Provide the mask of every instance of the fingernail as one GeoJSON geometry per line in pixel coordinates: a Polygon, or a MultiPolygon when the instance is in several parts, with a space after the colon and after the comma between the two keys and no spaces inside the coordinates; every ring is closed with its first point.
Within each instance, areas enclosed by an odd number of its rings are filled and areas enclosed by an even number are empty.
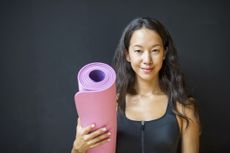
{"type": "Polygon", "coordinates": [[[108,129],[104,128],[101,130],[105,131],[108,129]]]}
{"type": "Polygon", "coordinates": [[[111,135],[110,131],[108,134],[109,135],[111,135]]]}
{"type": "Polygon", "coordinates": [[[108,139],[108,141],[111,141],[111,139],[108,139]]]}
{"type": "Polygon", "coordinates": [[[94,128],[95,126],[95,124],[92,124],[91,127],[94,128]]]}

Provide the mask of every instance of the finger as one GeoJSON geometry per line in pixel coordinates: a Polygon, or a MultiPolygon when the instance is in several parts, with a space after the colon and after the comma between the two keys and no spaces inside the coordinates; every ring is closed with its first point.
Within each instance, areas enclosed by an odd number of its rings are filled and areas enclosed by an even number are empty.
{"type": "Polygon", "coordinates": [[[92,139],[106,132],[108,130],[105,128],[101,128],[99,129],[98,129],[95,131],[86,136],[87,137],[87,141],[88,140],[92,139]]]}
{"type": "Polygon", "coordinates": [[[77,124],[81,125],[80,124],[80,117],[78,117],[77,124]]]}
{"type": "Polygon", "coordinates": [[[82,129],[80,120],[80,116],[77,121],[77,130],[81,130],[82,129]]]}
{"type": "Polygon", "coordinates": [[[92,131],[95,126],[95,124],[93,124],[86,127],[87,128],[82,128],[82,135],[85,135],[92,131]]]}
{"type": "Polygon", "coordinates": [[[80,121],[80,117],[79,116],[77,120],[76,133],[76,138],[77,136],[78,135],[82,133],[82,129],[80,121]]]}
{"type": "Polygon", "coordinates": [[[106,133],[101,135],[95,138],[90,140],[88,143],[91,145],[93,145],[108,138],[110,138],[108,137],[112,134],[109,132],[106,133]]]}
{"type": "Polygon", "coordinates": [[[109,138],[107,139],[106,139],[102,141],[92,145],[89,147],[90,149],[93,148],[98,147],[96,146],[102,145],[112,140],[109,138]]]}

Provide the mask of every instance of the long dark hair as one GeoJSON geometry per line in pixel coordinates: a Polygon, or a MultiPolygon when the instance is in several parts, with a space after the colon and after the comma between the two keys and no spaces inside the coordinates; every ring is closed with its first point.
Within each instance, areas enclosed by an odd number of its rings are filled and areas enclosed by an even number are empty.
{"type": "Polygon", "coordinates": [[[116,49],[113,61],[113,65],[117,74],[117,78],[116,83],[117,87],[118,103],[118,108],[121,112],[125,114],[126,103],[125,98],[127,93],[134,95],[137,94],[134,87],[135,83],[135,73],[132,69],[130,63],[126,60],[125,56],[130,44],[130,40],[133,33],[137,30],[143,28],[143,27],[154,31],[158,33],[162,40],[166,56],[161,69],[159,73],[159,82],[161,90],[169,97],[169,101],[172,106],[173,112],[180,117],[186,120],[188,127],[189,123],[189,118],[185,114],[178,111],[177,106],[178,101],[183,107],[189,105],[193,105],[195,111],[195,115],[198,119],[198,115],[197,106],[195,100],[190,94],[185,83],[184,76],[182,72],[180,67],[176,49],[170,34],[164,26],[158,20],[148,17],[140,17],[142,18],[137,18],[131,21],[124,30],[120,40],[116,49]]]}

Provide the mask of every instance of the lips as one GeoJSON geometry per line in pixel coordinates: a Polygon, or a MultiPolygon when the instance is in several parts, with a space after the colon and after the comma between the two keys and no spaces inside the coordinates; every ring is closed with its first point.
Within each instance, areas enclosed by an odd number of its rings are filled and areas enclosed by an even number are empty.
{"type": "Polygon", "coordinates": [[[143,68],[141,69],[148,70],[152,70],[154,68],[143,68]]]}
{"type": "Polygon", "coordinates": [[[152,68],[141,68],[144,72],[145,73],[149,73],[154,69],[152,68]]]}

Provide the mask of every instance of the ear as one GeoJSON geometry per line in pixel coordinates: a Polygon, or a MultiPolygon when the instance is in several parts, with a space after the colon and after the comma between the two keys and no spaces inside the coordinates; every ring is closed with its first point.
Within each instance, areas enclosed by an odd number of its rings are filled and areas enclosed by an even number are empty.
{"type": "Polygon", "coordinates": [[[168,47],[166,47],[164,51],[163,58],[164,61],[165,59],[168,51],[168,47]]]}
{"type": "Polygon", "coordinates": [[[126,59],[129,63],[130,61],[130,56],[128,52],[129,51],[126,51],[125,55],[126,57],[126,59]]]}

